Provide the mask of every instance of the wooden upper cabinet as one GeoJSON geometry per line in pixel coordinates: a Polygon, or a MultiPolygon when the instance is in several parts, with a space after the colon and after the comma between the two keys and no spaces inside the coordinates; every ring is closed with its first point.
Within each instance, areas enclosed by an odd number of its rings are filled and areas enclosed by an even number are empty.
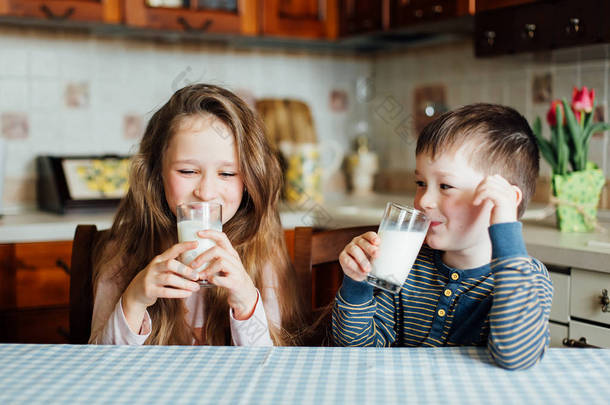
{"type": "Polygon", "coordinates": [[[476,0],[476,4],[475,7],[477,12],[495,9],[514,6],[532,3],[540,2],[542,0],[476,0]]]}
{"type": "Polygon", "coordinates": [[[377,0],[341,0],[339,5],[340,9],[340,36],[346,36],[364,33],[374,31],[379,31],[383,29],[383,1],[377,0]]]}
{"type": "Polygon", "coordinates": [[[339,0],[260,0],[263,6],[262,13],[262,30],[264,35],[318,39],[336,39],[339,35],[339,0]]]}
{"type": "Polygon", "coordinates": [[[181,7],[168,7],[150,6],[158,2],[147,0],[124,0],[125,23],[133,26],[157,29],[182,30],[189,32],[255,35],[259,33],[258,24],[258,13],[257,0],[239,0],[222,2],[207,0],[184,0],[181,7]]]}
{"type": "Polygon", "coordinates": [[[112,23],[121,23],[120,0],[0,0],[0,15],[7,15],[19,17],[31,17],[47,19],[57,21],[67,20],[97,22],[112,23]]]}
{"type": "Polygon", "coordinates": [[[470,4],[473,0],[390,0],[390,28],[398,28],[420,23],[446,19],[447,18],[462,16],[472,13],[470,4]]]}

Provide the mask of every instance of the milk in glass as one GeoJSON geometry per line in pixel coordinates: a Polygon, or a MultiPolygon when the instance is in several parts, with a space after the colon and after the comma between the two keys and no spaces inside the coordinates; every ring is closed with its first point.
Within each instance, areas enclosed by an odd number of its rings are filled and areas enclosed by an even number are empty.
{"type": "Polygon", "coordinates": [[[413,265],[420,250],[427,232],[416,232],[393,230],[384,230],[378,233],[381,240],[380,250],[378,256],[372,263],[372,270],[370,274],[379,279],[393,282],[396,284],[402,284],[407,277],[409,272],[413,265]]]}
{"type": "MultiPolygon", "coordinates": [[[[183,253],[180,260],[185,264],[188,265],[201,254],[210,248],[216,245],[215,242],[209,239],[200,238],[197,234],[200,231],[207,229],[213,229],[218,231],[222,231],[222,228],[220,224],[216,224],[216,226],[205,226],[202,221],[194,220],[185,220],[178,223],[178,239],[180,242],[191,241],[198,241],[198,247],[183,253]]],[[[208,263],[206,262],[195,271],[202,271],[207,267],[208,263]]]]}

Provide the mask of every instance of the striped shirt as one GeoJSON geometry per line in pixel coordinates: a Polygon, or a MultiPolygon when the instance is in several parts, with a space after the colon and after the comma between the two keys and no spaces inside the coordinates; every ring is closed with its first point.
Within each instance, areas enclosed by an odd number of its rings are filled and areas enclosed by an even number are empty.
{"type": "Polygon", "coordinates": [[[550,341],[548,325],[553,289],[549,274],[542,263],[528,255],[523,241],[520,222],[493,224],[489,229],[492,246],[492,261],[485,266],[466,270],[450,268],[441,261],[442,252],[424,245],[399,294],[375,289],[365,282],[357,282],[346,276],[337,296],[333,310],[332,324],[334,343],[340,346],[445,346],[464,345],[487,346],[496,363],[505,368],[514,369],[530,367],[541,358],[550,341]]]}

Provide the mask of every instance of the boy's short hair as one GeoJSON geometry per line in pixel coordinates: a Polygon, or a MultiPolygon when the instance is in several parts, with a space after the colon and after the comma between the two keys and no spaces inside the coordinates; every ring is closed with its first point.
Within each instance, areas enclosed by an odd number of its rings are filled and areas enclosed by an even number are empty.
{"type": "Polygon", "coordinates": [[[446,112],[425,127],[417,139],[416,154],[429,153],[433,159],[439,154],[456,149],[466,144],[471,147],[471,161],[472,167],[489,175],[500,174],[510,183],[519,187],[523,195],[518,210],[518,218],[522,215],[535,190],[535,185],[539,170],[539,152],[535,137],[526,119],[513,108],[496,104],[476,103],[446,112]]]}

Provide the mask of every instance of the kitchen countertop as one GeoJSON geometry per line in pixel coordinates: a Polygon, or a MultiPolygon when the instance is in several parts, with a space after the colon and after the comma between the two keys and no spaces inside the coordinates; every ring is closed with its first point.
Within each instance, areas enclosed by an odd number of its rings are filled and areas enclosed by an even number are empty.
{"type": "MultiPolygon", "coordinates": [[[[610,212],[599,211],[601,230],[590,233],[563,233],[556,230],[553,216],[540,220],[524,219],[524,237],[529,254],[548,264],[569,267],[574,267],[610,273],[610,212]]],[[[328,228],[376,224],[380,222],[385,203],[389,201],[412,205],[413,197],[406,195],[377,194],[365,197],[345,196],[330,197],[321,205],[310,200],[298,206],[281,205],[280,215],[283,226],[288,229],[298,226],[314,226],[328,228]]],[[[75,228],[79,224],[96,224],[100,230],[108,228],[112,225],[113,212],[82,214],[58,215],[36,211],[6,216],[0,218],[0,243],[32,242],[69,240],[73,238],[75,228]]],[[[531,211],[540,214],[541,208],[534,205],[531,211]]]]}

